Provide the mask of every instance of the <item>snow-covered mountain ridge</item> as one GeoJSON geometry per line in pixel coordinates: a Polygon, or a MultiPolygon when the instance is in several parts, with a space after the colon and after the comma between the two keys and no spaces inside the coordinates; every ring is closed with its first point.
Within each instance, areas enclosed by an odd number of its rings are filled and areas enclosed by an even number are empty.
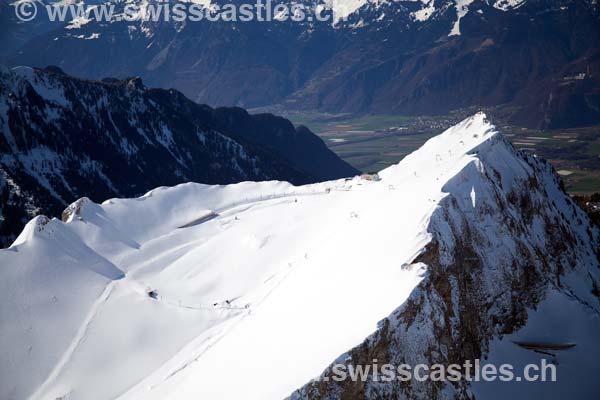
{"type": "MultiPolygon", "coordinates": [[[[429,220],[428,230],[432,239],[414,261],[428,266],[428,275],[413,291],[407,301],[380,323],[377,331],[362,343],[336,359],[350,365],[368,365],[374,358],[381,364],[462,364],[465,360],[484,359],[497,365],[506,362],[521,368],[544,357],[558,366],[558,383],[481,383],[423,382],[413,381],[409,384],[376,381],[335,383],[330,367],[317,379],[294,393],[290,399],[383,398],[471,398],[500,399],[520,393],[516,398],[587,398],[600,387],[594,378],[599,371],[595,358],[588,354],[598,352],[597,334],[600,330],[600,246],[598,230],[562,189],[559,179],[549,164],[533,155],[517,152],[500,135],[492,135],[469,152],[475,159],[443,184],[442,191],[447,193],[429,220]],[[553,351],[544,354],[518,348],[514,341],[528,341],[540,343],[576,343],[576,349],[568,352],[553,351]]],[[[445,134],[433,139],[419,151],[434,147],[431,142],[440,141],[445,134]]]]}
{"type": "Polygon", "coordinates": [[[25,67],[10,69],[0,66],[0,247],[8,246],[32,217],[38,214],[58,215],[71,202],[84,195],[94,199],[141,195],[153,187],[193,181],[211,184],[223,184],[251,180],[286,180],[299,184],[350,176],[358,172],[328,149],[324,142],[306,128],[296,127],[285,119],[267,114],[250,115],[244,110],[237,108],[216,109],[194,103],[175,90],[147,89],[139,78],[96,81],[74,78],[55,68],[37,69],[25,67]]]}
{"type": "MultiPolygon", "coordinates": [[[[549,164],[515,150],[480,113],[436,137],[395,166],[380,172],[380,182],[354,178],[298,187],[277,181],[219,186],[192,184],[156,189],[137,199],[110,199],[99,205],[84,198],[64,212],[63,221],[41,217],[32,220],[10,249],[0,251],[1,398],[150,399],[222,398],[226,399],[325,398],[460,398],[483,389],[465,384],[430,386],[416,382],[404,388],[390,383],[338,384],[318,380],[301,387],[314,378],[328,375],[326,367],[335,360],[370,361],[447,362],[494,355],[503,338],[530,328],[531,312],[548,300],[577,309],[568,315],[579,323],[576,351],[598,354],[597,342],[587,340],[597,334],[600,305],[598,296],[600,233],[566,195],[549,164]]],[[[574,359],[558,354],[559,373],[568,374],[574,359]]],[[[579,376],[596,373],[597,366],[580,363],[579,376]]]]}

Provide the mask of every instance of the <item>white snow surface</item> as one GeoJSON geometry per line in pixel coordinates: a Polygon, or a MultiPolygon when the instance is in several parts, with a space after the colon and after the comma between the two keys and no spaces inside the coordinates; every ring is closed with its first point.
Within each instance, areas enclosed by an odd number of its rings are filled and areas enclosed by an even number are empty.
{"type": "Polygon", "coordinates": [[[513,9],[516,9],[522,6],[526,1],[527,0],[499,0],[495,1],[493,6],[498,9],[505,11],[513,9]]]}
{"type": "Polygon", "coordinates": [[[341,19],[346,18],[350,15],[356,12],[364,5],[370,0],[325,0],[325,4],[332,10],[334,18],[334,23],[341,19]]]}
{"type": "Polygon", "coordinates": [[[474,0],[456,0],[456,6],[457,18],[455,22],[451,31],[448,36],[461,36],[460,26],[460,22],[463,17],[466,16],[469,11],[469,6],[474,0]]]}
{"type": "Polygon", "coordinates": [[[551,382],[551,370],[547,371],[548,381],[515,381],[508,385],[503,381],[481,382],[473,383],[472,390],[476,398],[495,399],[505,399],[515,393],[520,393],[521,398],[540,399],[585,399],[598,390],[598,332],[600,332],[600,317],[588,312],[573,300],[568,298],[562,293],[552,290],[536,310],[530,310],[528,314],[528,322],[523,328],[501,340],[496,339],[491,343],[490,352],[485,362],[500,366],[505,363],[512,364],[518,377],[528,364],[542,365],[542,359],[546,359],[547,364],[556,364],[556,382],[551,382]],[[560,351],[548,351],[542,353],[518,347],[512,342],[541,342],[549,343],[573,343],[577,345],[571,349],[560,351]]]}
{"type": "MultiPolygon", "coordinates": [[[[450,32],[449,36],[456,36],[460,35],[460,21],[469,11],[469,7],[475,0],[448,0],[444,1],[428,0],[403,0],[410,2],[421,2],[421,9],[411,13],[412,18],[417,21],[423,22],[428,20],[433,16],[439,13],[443,13],[446,9],[451,8],[456,11],[456,19],[450,32]]],[[[527,0],[492,0],[487,3],[490,4],[497,9],[506,12],[517,9],[526,3],[527,0]]],[[[480,9],[478,12],[482,12],[480,9]]]]}
{"type": "MultiPolygon", "coordinates": [[[[375,331],[378,322],[403,303],[424,275],[427,267],[401,268],[415,259],[432,237],[427,231],[431,216],[446,193],[441,189],[477,161],[477,154],[470,151],[481,145],[506,146],[481,112],[427,142],[424,146],[395,165],[380,172],[381,181],[368,181],[357,178],[296,187],[284,182],[248,182],[224,186],[210,186],[192,183],[154,189],[138,199],[109,199],[100,205],[84,199],[74,206],[67,222],[39,217],[30,222],[11,248],[0,251],[0,399],[109,399],[280,399],[318,375],[335,359],[375,331]]],[[[464,186],[464,197],[476,202],[475,187],[464,186]]],[[[505,147],[501,147],[495,156],[505,156],[505,147]]]]}
{"type": "Polygon", "coordinates": [[[412,14],[415,20],[421,21],[422,22],[428,20],[434,12],[436,10],[435,5],[435,0],[422,0],[423,6],[423,8],[413,13],[412,14]]]}

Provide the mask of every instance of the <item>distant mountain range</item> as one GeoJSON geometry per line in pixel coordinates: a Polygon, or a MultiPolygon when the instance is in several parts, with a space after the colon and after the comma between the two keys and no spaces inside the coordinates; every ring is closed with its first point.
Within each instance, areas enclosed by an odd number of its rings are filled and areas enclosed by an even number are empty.
{"type": "Polygon", "coordinates": [[[141,195],[153,187],[191,181],[210,184],[224,184],[250,180],[281,180],[302,184],[355,175],[358,171],[340,159],[316,136],[305,127],[295,128],[288,120],[268,114],[251,115],[239,108],[213,108],[192,102],[176,90],[147,89],[139,78],[120,80],[91,81],[70,77],[57,68],[39,69],[21,67],[11,70],[3,67],[0,71],[0,244],[6,246],[14,239],[27,220],[40,213],[58,216],[67,205],[84,194],[98,201],[111,197],[141,195]]]}
{"type": "Polygon", "coordinates": [[[349,19],[335,24],[308,22],[203,22],[199,23],[155,22],[90,22],[50,26],[39,19],[32,23],[16,24],[11,12],[2,13],[3,58],[10,65],[59,66],[68,72],[91,78],[140,75],[151,86],[177,88],[192,100],[213,105],[236,105],[248,108],[278,104],[287,109],[361,113],[436,114],[471,106],[500,106],[510,123],[537,128],[564,128],[600,123],[600,14],[597,0],[417,0],[381,1],[362,0],[332,2],[339,16],[344,6],[349,19]]]}

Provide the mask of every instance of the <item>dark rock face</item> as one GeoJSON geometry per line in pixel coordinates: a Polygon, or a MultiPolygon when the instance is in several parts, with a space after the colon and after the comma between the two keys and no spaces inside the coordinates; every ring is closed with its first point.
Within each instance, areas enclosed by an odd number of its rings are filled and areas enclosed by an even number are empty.
{"type": "Polygon", "coordinates": [[[354,175],[358,172],[329,151],[321,140],[305,128],[295,128],[289,121],[270,115],[251,116],[241,109],[215,109],[194,103],[175,90],[147,89],[139,78],[108,82],[88,81],[70,77],[55,68],[44,70],[18,68],[12,71],[5,69],[0,72],[0,182],[1,210],[0,234],[3,245],[8,245],[26,222],[39,212],[57,216],[64,207],[83,195],[99,201],[110,197],[139,195],[155,187],[193,181],[209,184],[223,184],[249,180],[283,180],[301,184],[354,175]],[[311,156],[320,162],[311,163],[311,156]]]}
{"type": "Polygon", "coordinates": [[[449,0],[434,0],[432,16],[425,20],[416,19],[413,13],[426,5],[412,1],[366,3],[346,22],[335,25],[285,22],[273,23],[245,22],[157,23],[88,23],[77,29],[57,28],[48,33],[43,25],[38,36],[5,57],[11,65],[59,66],[69,73],[92,78],[139,75],[151,86],[176,87],[192,100],[213,105],[252,107],[279,104],[289,109],[314,109],[335,112],[422,114],[444,113],[462,107],[503,105],[516,124],[544,128],[570,127],[600,123],[597,72],[600,37],[600,23],[597,3],[591,0],[528,0],[516,7],[501,10],[495,7],[497,1],[473,0],[459,24],[460,35],[449,35],[458,17],[456,3],[449,0]],[[565,84],[564,78],[586,72],[585,82],[565,84]],[[83,40],[93,34],[100,34],[95,40],[83,40]]]}
{"type": "Polygon", "coordinates": [[[239,108],[217,108],[212,111],[212,120],[217,129],[228,134],[237,140],[248,141],[260,144],[264,149],[268,149],[281,155],[293,165],[301,167],[303,171],[322,180],[330,180],[355,174],[357,171],[352,169],[345,163],[334,157],[320,138],[312,133],[307,127],[300,126],[296,129],[289,120],[269,114],[261,114],[249,115],[246,110],[239,108]]]}
{"type": "MultiPolygon", "coordinates": [[[[527,154],[521,154],[522,165],[513,168],[513,178],[506,179],[507,171],[497,171],[495,164],[486,161],[486,149],[475,149],[481,154],[478,172],[462,170],[445,188],[448,194],[430,220],[429,231],[433,238],[425,252],[415,258],[414,263],[424,263],[428,269],[427,275],[415,289],[406,302],[380,323],[378,329],[361,344],[340,356],[336,362],[354,366],[378,364],[407,365],[462,364],[467,360],[484,359],[489,353],[490,343],[522,328],[528,322],[528,311],[534,309],[553,292],[557,292],[591,314],[600,315],[597,278],[600,265],[600,232],[587,217],[560,188],[560,182],[549,164],[527,154]],[[459,184],[483,188],[489,195],[480,200],[477,208],[471,207],[468,200],[457,197],[459,184]]],[[[367,380],[335,382],[333,364],[318,378],[293,393],[289,399],[471,399],[474,395],[467,381],[386,381],[369,376],[367,380]]]]}
{"type": "Polygon", "coordinates": [[[589,217],[594,223],[600,227],[600,193],[594,193],[588,196],[583,195],[573,196],[573,198],[583,210],[587,213],[589,217]]]}

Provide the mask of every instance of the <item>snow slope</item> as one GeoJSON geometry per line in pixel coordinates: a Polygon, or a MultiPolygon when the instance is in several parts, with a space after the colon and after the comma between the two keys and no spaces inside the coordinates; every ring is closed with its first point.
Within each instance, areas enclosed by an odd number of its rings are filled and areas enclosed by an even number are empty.
{"type": "Polygon", "coordinates": [[[9,249],[0,251],[0,398],[139,399],[269,399],[284,398],[323,371],[335,359],[377,330],[379,322],[403,304],[428,273],[428,264],[414,261],[424,253],[434,234],[451,235],[431,231],[431,222],[447,194],[464,197],[472,209],[489,196],[484,187],[456,184],[477,171],[478,147],[492,148],[489,161],[508,174],[500,178],[508,185],[519,161],[481,113],[432,139],[397,165],[380,172],[382,181],[342,180],[298,187],[282,182],[248,182],[224,186],[209,186],[191,183],[156,189],[137,199],[110,199],[100,205],[83,198],[66,210],[63,220],[36,217],[9,249]]]}
{"type": "Polygon", "coordinates": [[[526,363],[540,364],[542,358],[556,365],[558,382],[478,382],[384,381],[371,378],[363,382],[332,381],[332,364],[316,379],[293,393],[291,400],[355,398],[442,399],[503,399],[509,397],[531,399],[594,398],[600,388],[600,382],[594,378],[600,371],[597,361],[600,345],[597,339],[600,331],[600,232],[581,209],[563,191],[558,177],[549,164],[533,155],[516,151],[493,127],[482,128],[480,116],[476,116],[426,143],[422,148],[382,174],[386,181],[393,171],[402,171],[410,165],[442,171],[442,191],[447,193],[429,219],[431,240],[416,261],[427,265],[427,275],[412,292],[407,300],[379,324],[377,331],[336,359],[348,365],[371,365],[376,358],[379,365],[460,364],[478,359],[495,364],[511,363],[519,379],[526,363]],[[521,348],[513,341],[521,341],[545,344],[575,344],[569,350],[535,351],[521,348]],[[470,160],[458,173],[444,173],[456,160],[470,160]],[[467,155],[452,143],[465,143],[467,155]],[[436,163],[446,168],[433,167],[436,163]]]}
{"type": "Polygon", "coordinates": [[[193,181],[224,184],[244,181],[287,180],[297,185],[350,176],[358,172],[329,150],[324,142],[306,128],[296,128],[287,120],[271,115],[252,116],[242,109],[214,109],[194,103],[176,91],[145,88],[139,78],[97,81],[74,78],[53,67],[43,69],[24,67],[10,69],[0,66],[0,248],[10,245],[29,220],[40,213],[57,215],[71,202],[82,196],[98,199],[138,196],[153,187],[193,181]]]}

